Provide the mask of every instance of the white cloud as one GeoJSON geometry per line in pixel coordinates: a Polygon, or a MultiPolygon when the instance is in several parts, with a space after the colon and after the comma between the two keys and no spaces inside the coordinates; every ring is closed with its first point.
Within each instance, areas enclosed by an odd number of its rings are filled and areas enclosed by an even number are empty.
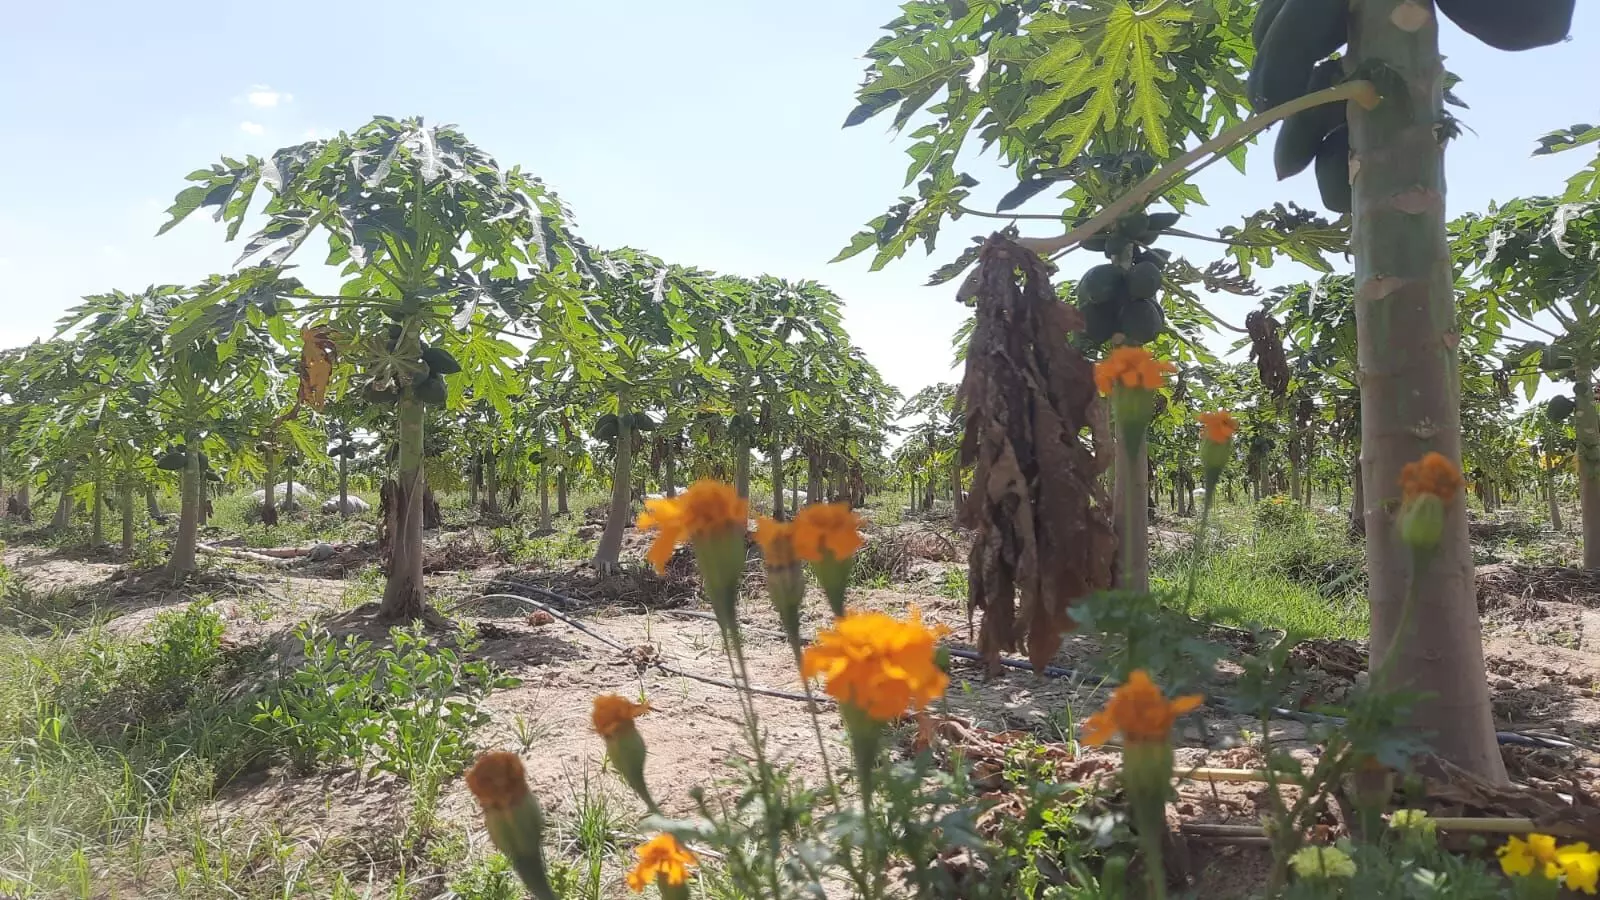
{"type": "Polygon", "coordinates": [[[319,138],[320,134],[318,128],[309,128],[303,133],[303,137],[307,140],[315,140],[319,138]]]}
{"type": "Polygon", "coordinates": [[[274,90],[264,85],[254,85],[246,96],[247,102],[254,107],[263,108],[270,108],[289,103],[293,101],[293,94],[274,90]]]}
{"type": "Polygon", "coordinates": [[[260,135],[265,132],[265,128],[262,124],[250,121],[242,121],[239,126],[240,130],[248,134],[255,135],[260,135]]]}
{"type": "Polygon", "coordinates": [[[7,268],[12,265],[12,260],[7,257],[0,257],[0,269],[7,268]]]}

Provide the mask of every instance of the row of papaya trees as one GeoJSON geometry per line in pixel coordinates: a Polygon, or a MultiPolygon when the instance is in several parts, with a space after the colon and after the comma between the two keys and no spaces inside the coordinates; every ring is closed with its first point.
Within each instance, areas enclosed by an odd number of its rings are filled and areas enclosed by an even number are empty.
{"type": "Polygon", "coordinates": [[[23,511],[32,490],[55,490],[61,525],[87,486],[93,540],[103,541],[102,508],[120,510],[124,547],[132,544],[136,504],[165,479],[178,481],[182,502],[168,570],[179,579],[196,569],[196,539],[209,492],[222,485],[264,485],[263,520],[276,519],[275,486],[315,468],[337,470],[344,512],[352,464],[378,473],[389,560],[380,616],[401,621],[423,614],[423,528],[431,510],[427,473],[468,472],[471,492],[490,514],[534,485],[547,527],[551,481],[564,510],[569,480],[607,466],[613,499],[594,563],[616,567],[629,505],[650,472],[669,495],[684,476],[723,474],[748,494],[753,450],[768,462],[777,509],[802,468],[811,491],[858,499],[883,452],[899,399],[842,329],[839,298],[817,282],[725,276],[666,263],[638,250],[596,250],[575,234],[570,212],[547,186],[516,168],[504,169],[452,127],[380,117],[351,132],[197,170],[172,205],[163,233],[203,210],[235,240],[249,218],[265,220],[246,240],[234,271],[188,286],[165,285],[87,297],[62,320],[57,336],[0,356],[0,478],[23,511]],[[340,285],[332,294],[312,291],[293,272],[308,243],[320,243],[340,285]]]}

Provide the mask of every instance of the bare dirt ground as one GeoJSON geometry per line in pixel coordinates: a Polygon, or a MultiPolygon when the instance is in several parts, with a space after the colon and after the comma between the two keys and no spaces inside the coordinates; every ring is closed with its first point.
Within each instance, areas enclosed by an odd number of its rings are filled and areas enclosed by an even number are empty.
{"type": "MultiPolygon", "coordinates": [[[[646,698],[654,711],[640,724],[649,746],[646,776],[668,814],[688,812],[691,787],[716,788],[727,763],[744,753],[739,705],[724,681],[729,674],[715,623],[695,594],[686,557],[676,559],[665,578],[642,572],[600,580],[584,569],[556,572],[510,567],[499,561],[458,554],[451,560],[468,567],[429,575],[431,598],[446,613],[477,628],[481,655],[521,680],[521,685],[488,697],[492,721],[478,738],[480,746],[518,750],[527,764],[530,783],[556,819],[587,793],[600,789],[622,806],[644,811],[603,766],[602,746],[589,729],[590,702],[600,693],[646,698]],[[484,594],[522,594],[584,626],[580,630],[523,602],[484,594]]],[[[1497,563],[1479,569],[1479,595],[1497,724],[1507,731],[1554,736],[1570,747],[1505,746],[1506,760],[1517,781],[1595,803],[1600,793],[1600,630],[1600,575],[1497,563]]],[[[229,565],[178,591],[163,585],[158,573],[128,573],[111,562],[28,547],[10,547],[3,560],[37,591],[71,594],[82,608],[111,618],[106,627],[132,633],[161,613],[204,597],[217,602],[231,643],[272,645],[286,653],[293,624],[310,618],[333,631],[382,638],[366,607],[353,603],[342,560],[268,567],[229,565]]],[[[1043,677],[1015,670],[990,680],[978,666],[958,661],[945,715],[961,723],[966,739],[1000,748],[1024,735],[1056,755],[1063,776],[1088,781],[1115,769],[1115,753],[1076,749],[1069,728],[1102,703],[1090,641],[1069,640],[1055,663],[1080,677],[1043,677]]],[[[357,834],[399,830],[404,788],[387,779],[363,780],[348,772],[305,778],[269,771],[230,785],[205,813],[221,828],[272,823],[321,846],[357,834]]],[[[929,618],[950,626],[955,647],[969,634],[963,602],[940,592],[937,584],[964,554],[948,537],[913,537],[883,552],[897,587],[857,591],[856,603],[900,614],[915,605],[929,618]]],[[[1211,705],[1203,723],[1185,727],[1177,757],[1181,767],[1249,768],[1262,762],[1250,734],[1260,723],[1211,705]]],[[[754,701],[772,751],[808,781],[820,781],[822,761],[804,701],[760,694],[754,701]]],[[[792,656],[763,600],[750,598],[742,607],[751,679],[757,685],[784,692],[801,691],[792,656]]],[[[1173,812],[1182,821],[1221,824],[1259,822],[1261,784],[1185,783],[1173,812]]],[[[1306,648],[1307,702],[1337,702],[1361,676],[1366,648],[1355,641],[1319,641],[1306,648]]],[[[1259,848],[1196,845],[1191,862],[1196,883],[1206,896],[1233,896],[1242,871],[1261,864],[1259,848]]],[[[1304,722],[1281,721],[1270,735],[1300,755],[1315,753],[1304,722]]],[[[475,822],[470,799],[458,781],[449,788],[440,808],[447,821],[475,822]]],[[[378,866],[381,841],[351,842],[352,861],[378,866]]],[[[844,737],[835,716],[824,714],[832,759],[845,759],[844,737]]],[[[824,624],[822,597],[808,597],[808,632],[824,624]]],[[[641,556],[644,536],[629,533],[629,553],[641,556]]],[[[751,567],[749,596],[760,599],[758,568],[751,567]]]]}

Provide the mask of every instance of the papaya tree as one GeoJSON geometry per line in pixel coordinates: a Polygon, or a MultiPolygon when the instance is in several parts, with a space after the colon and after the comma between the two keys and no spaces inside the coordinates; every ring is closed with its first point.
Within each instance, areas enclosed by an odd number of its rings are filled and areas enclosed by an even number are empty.
{"type": "Polygon", "coordinates": [[[1465,215],[1453,225],[1453,245],[1459,261],[1465,266],[1471,298],[1495,315],[1484,327],[1496,334],[1513,324],[1548,340],[1521,342],[1507,354],[1509,382],[1521,386],[1530,400],[1543,378],[1571,384],[1570,393],[1553,398],[1545,409],[1557,423],[1572,417],[1576,436],[1584,567],[1600,568],[1600,415],[1595,398],[1595,372],[1600,366],[1600,269],[1590,250],[1600,244],[1600,201],[1564,202],[1556,197],[1516,199],[1484,215],[1465,215]]]}
{"type": "MultiPolygon", "coordinates": [[[[260,191],[270,196],[260,208],[268,222],[246,242],[240,263],[259,256],[259,264],[238,269],[227,281],[227,292],[237,304],[296,316],[326,351],[312,360],[317,369],[338,359],[361,373],[342,380],[372,404],[389,411],[386,434],[394,462],[382,493],[392,547],[379,617],[391,621],[417,618],[425,609],[422,563],[426,408],[462,403],[463,390],[505,413],[517,381],[508,361],[518,353],[501,335],[516,323],[533,323],[533,311],[570,290],[572,253],[565,207],[544,184],[515,168],[506,170],[452,127],[379,116],[353,132],[283,148],[264,158],[228,159],[188,176],[193,185],[178,194],[162,233],[204,207],[226,226],[226,239],[235,240],[260,191]],[[265,288],[316,232],[326,236],[327,263],[339,268],[343,283],[331,297],[265,288]]],[[[319,370],[314,389],[326,392],[330,374],[319,370]]]]}
{"type": "MultiPolygon", "coordinates": [[[[918,240],[930,249],[945,221],[971,216],[1055,222],[1064,234],[1015,239],[1018,246],[1054,260],[1082,247],[1103,252],[1119,272],[1098,276],[1085,306],[1112,305],[1117,315],[1084,316],[1089,338],[1137,343],[1148,324],[1144,311],[1133,315],[1133,267],[1155,261],[1165,283],[1177,274],[1249,279],[1252,268],[1284,256],[1329,272],[1323,253],[1349,248],[1355,259],[1355,301],[1375,661],[1397,647],[1389,681],[1429,695],[1412,716],[1444,756],[1487,778],[1505,779],[1490,716],[1464,511],[1453,503],[1442,542],[1413,600],[1408,598],[1411,559],[1394,522],[1401,467],[1432,451],[1460,461],[1460,415],[1452,287],[1444,227],[1443,150],[1456,125],[1443,109],[1447,86],[1433,4],[1414,0],[1358,0],[1347,5],[1309,2],[1187,4],[1138,0],[1091,0],[1066,6],[1007,0],[977,4],[911,0],[868,51],[869,67],[847,126],[891,111],[896,127],[907,125],[925,108],[932,115],[914,131],[906,182],[916,188],[854,238],[841,257],[875,248],[874,268],[901,256],[918,240]],[[1282,205],[1255,213],[1217,233],[1235,272],[1150,258],[1156,238],[1179,237],[1176,226],[1154,229],[1152,213],[1180,213],[1203,198],[1188,177],[1217,158],[1245,167],[1247,140],[1280,121],[1273,159],[1280,179],[1313,169],[1324,206],[1337,220],[1282,205]],[[977,180],[959,168],[963,148],[972,140],[994,149],[1019,180],[991,213],[968,202],[977,180]],[[1014,211],[1029,199],[1058,190],[1058,211],[1028,216],[1014,211]],[[1422,619],[1437,627],[1412,629],[1422,619]]],[[[1571,0],[1530,9],[1494,4],[1452,4],[1450,14],[1466,31],[1501,49],[1525,49],[1559,41],[1570,27],[1571,0]]],[[[937,281],[955,279],[978,258],[974,247],[934,275],[937,281]]],[[[1158,299],[1169,319],[1178,300],[1166,289],[1158,299]]],[[[957,297],[976,301],[978,282],[968,280],[957,297]]],[[[1144,465],[1125,459],[1130,477],[1143,477],[1144,465]]]]}

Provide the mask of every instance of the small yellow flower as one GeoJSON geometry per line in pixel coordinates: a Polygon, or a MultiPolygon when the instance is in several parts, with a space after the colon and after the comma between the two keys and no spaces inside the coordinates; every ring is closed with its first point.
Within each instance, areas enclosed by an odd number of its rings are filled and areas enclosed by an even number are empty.
{"type": "Polygon", "coordinates": [[[1165,743],[1169,738],[1172,727],[1177,717],[1198,707],[1204,699],[1199,695],[1187,695],[1168,701],[1143,669],[1131,673],[1127,682],[1116,689],[1104,710],[1094,714],[1086,721],[1084,743],[1091,745],[1102,745],[1119,732],[1127,743],[1165,743]]]}
{"type": "Polygon", "coordinates": [[[1202,425],[1204,439],[1208,442],[1220,444],[1228,442],[1237,430],[1238,424],[1234,416],[1226,411],[1219,410],[1212,412],[1203,412],[1197,415],[1197,419],[1202,425]]]}
{"type": "Polygon", "coordinates": [[[687,849],[671,834],[662,833],[636,848],[637,864],[627,875],[627,885],[635,893],[642,892],[649,884],[663,881],[668,885],[681,886],[687,882],[689,867],[699,864],[697,857],[687,849]]]}
{"type": "Polygon", "coordinates": [[[795,539],[796,527],[794,523],[779,522],[769,517],[761,517],[754,538],[761,547],[766,568],[773,569],[796,565],[795,539]]]}
{"type": "Polygon", "coordinates": [[[1556,838],[1548,835],[1531,834],[1525,839],[1513,836],[1497,852],[1502,870],[1505,874],[1525,876],[1533,874],[1537,867],[1544,878],[1554,879],[1562,875],[1557,852],[1556,838]]]}
{"type": "Polygon", "coordinates": [[[1289,865],[1296,875],[1302,878],[1349,878],[1355,875],[1357,868],[1353,860],[1343,851],[1335,847],[1323,846],[1308,846],[1298,851],[1290,858],[1289,865]]]}
{"type": "Polygon", "coordinates": [[[636,522],[641,530],[657,529],[657,535],[646,555],[659,574],[663,573],[676,545],[685,541],[692,542],[703,537],[744,530],[748,523],[747,503],[731,485],[710,480],[699,480],[678,497],[646,500],[646,508],[636,522]]]}
{"type": "Polygon", "coordinates": [[[648,703],[638,704],[616,694],[597,696],[593,702],[592,717],[592,729],[603,738],[610,739],[626,727],[631,727],[633,720],[651,709],[648,703]]]}
{"type": "Polygon", "coordinates": [[[1430,452],[1421,459],[1404,465],[1400,478],[1404,499],[1410,501],[1423,495],[1434,495],[1448,505],[1464,487],[1464,480],[1460,472],[1448,458],[1437,452],[1430,452]]]}
{"type": "Polygon", "coordinates": [[[1172,363],[1155,359],[1149,351],[1141,347],[1123,346],[1112,350],[1107,357],[1095,365],[1095,380],[1101,394],[1110,395],[1116,386],[1154,391],[1164,386],[1165,376],[1177,370],[1172,363]]]}
{"type": "Polygon", "coordinates": [[[1559,848],[1557,852],[1558,861],[1565,875],[1565,884],[1568,889],[1595,896],[1600,888],[1600,852],[1590,851],[1587,844],[1581,842],[1559,848]]]}
{"type": "Polygon", "coordinates": [[[850,558],[863,543],[859,534],[860,518],[846,503],[810,504],[801,509],[794,521],[794,551],[799,558],[813,562],[823,561],[824,552],[831,554],[833,559],[841,561],[850,558]]]}
{"type": "Polygon", "coordinates": [[[517,755],[509,752],[498,751],[482,754],[466,775],[467,786],[484,810],[509,810],[529,794],[523,763],[517,755]]]}
{"type": "Polygon", "coordinates": [[[946,630],[925,627],[915,607],[905,622],[878,612],[854,612],[837,619],[832,629],[821,632],[802,657],[802,678],[825,677],[827,694],[864,712],[871,719],[882,722],[896,720],[911,709],[922,709],[943,694],[948,685],[948,677],[935,661],[936,641],[946,630]]]}
{"type": "Polygon", "coordinates": [[[1389,824],[1391,829],[1398,831],[1407,831],[1429,836],[1435,835],[1437,828],[1437,823],[1426,811],[1418,809],[1402,809],[1395,812],[1391,815],[1389,824]]]}

